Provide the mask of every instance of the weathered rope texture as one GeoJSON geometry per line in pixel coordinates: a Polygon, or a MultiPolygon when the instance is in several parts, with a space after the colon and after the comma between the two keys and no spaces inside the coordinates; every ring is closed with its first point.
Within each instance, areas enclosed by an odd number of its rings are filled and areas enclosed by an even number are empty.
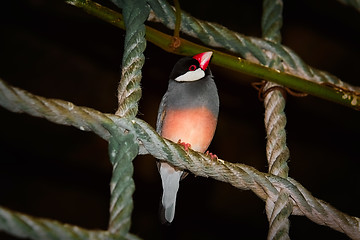
{"type": "Polygon", "coordinates": [[[10,111],[20,113],[26,113],[32,116],[45,118],[51,122],[59,124],[73,126],[83,131],[92,131],[101,137],[106,140],[109,139],[110,135],[108,130],[112,128],[116,127],[107,116],[96,110],[85,107],[79,107],[70,102],[57,99],[49,99],[32,94],[26,91],[9,85],[0,79],[0,105],[10,111]]]}
{"type": "MultiPolygon", "coordinates": [[[[352,91],[360,91],[360,87],[355,87],[342,81],[336,77],[330,74],[311,67],[304,63],[296,53],[290,49],[280,44],[254,37],[249,37],[239,33],[232,31],[221,25],[196,19],[182,10],[182,18],[181,31],[188,35],[199,39],[208,46],[224,48],[238,55],[243,58],[256,63],[260,63],[267,66],[271,66],[272,57],[275,55],[279,57],[282,65],[285,72],[319,83],[328,83],[336,85],[352,91]]],[[[168,1],[162,0],[148,0],[153,12],[148,20],[153,21],[160,21],[170,29],[174,29],[176,17],[174,8],[170,5],[168,1]]]]}
{"type": "MultiPolygon", "coordinates": [[[[354,239],[360,239],[360,222],[359,218],[350,216],[339,211],[331,206],[327,203],[312,196],[302,185],[290,178],[285,179],[271,174],[260,172],[253,168],[247,165],[230,163],[222,160],[214,161],[203,154],[189,150],[187,153],[180,145],[164,139],[156,133],[154,129],[145,122],[139,119],[130,120],[111,114],[104,114],[100,112],[81,107],[73,106],[75,108],[80,108],[77,112],[61,109],[64,111],[53,110],[55,102],[59,101],[66,105],[72,104],[61,100],[48,99],[33,95],[23,90],[11,87],[0,80],[0,105],[14,112],[25,112],[35,116],[46,118],[50,121],[60,124],[76,126],[83,124],[87,126],[103,126],[102,122],[95,122],[106,118],[106,122],[111,122],[111,127],[107,125],[102,130],[117,131],[111,135],[115,135],[121,133],[126,129],[136,135],[136,137],[146,149],[146,151],[158,159],[169,161],[173,165],[183,169],[187,169],[196,175],[206,177],[211,177],[220,181],[226,182],[238,188],[246,190],[251,190],[263,200],[269,199],[276,204],[280,192],[283,190],[290,196],[293,206],[293,210],[292,214],[299,215],[304,215],[316,223],[328,226],[336,230],[344,233],[354,239]],[[42,106],[41,110],[34,113],[29,109],[33,108],[34,100],[41,98],[42,106]],[[91,117],[81,118],[83,113],[80,109],[92,113],[91,117]],[[43,112],[48,112],[54,117],[47,117],[43,112]],[[61,118],[57,118],[55,114],[61,115],[61,118]],[[14,94],[21,91],[20,95],[14,94]],[[22,98],[23,94],[27,97],[22,98]],[[19,109],[15,106],[21,106],[19,109]]],[[[15,221],[11,223],[16,228],[20,223],[15,221]]],[[[30,233],[31,228],[23,231],[30,233]]],[[[101,130],[96,133],[102,133],[101,130]]],[[[0,217],[2,213],[0,210],[0,217]]]]}
{"type": "Polygon", "coordinates": [[[145,32],[145,27],[144,23],[148,16],[150,9],[144,0],[129,0],[123,2],[123,13],[126,30],[123,59],[122,60],[122,73],[121,80],[118,87],[118,97],[119,105],[116,114],[122,117],[135,117],[138,110],[138,102],[141,97],[141,90],[140,83],[142,75],[141,71],[145,58],[143,54],[146,47],[145,32]]]}
{"type": "Polygon", "coordinates": [[[110,138],[109,145],[109,150],[110,160],[113,166],[112,178],[110,184],[111,197],[110,202],[110,214],[109,229],[110,233],[120,236],[122,236],[129,232],[131,224],[131,215],[133,208],[133,203],[132,196],[135,189],[135,185],[132,176],[134,171],[132,161],[138,154],[138,145],[134,135],[128,132],[129,133],[118,134],[110,138]]]}
{"type": "MultiPolygon", "coordinates": [[[[126,30],[123,59],[122,60],[122,74],[118,89],[118,96],[119,106],[116,115],[130,119],[134,118],[138,111],[138,102],[141,97],[141,90],[140,83],[142,75],[141,70],[144,64],[145,58],[143,54],[146,47],[145,32],[145,27],[144,23],[148,16],[150,9],[144,0],[125,0],[120,3],[123,4],[123,13],[126,30]]],[[[133,177],[133,167],[132,160],[139,154],[139,147],[136,139],[133,133],[127,132],[112,134],[109,143],[109,153],[111,162],[113,165],[113,172],[110,186],[111,190],[109,232],[121,236],[129,232],[131,224],[131,215],[133,208],[133,201],[132,196],[134,192],[135,188],[133,177]]]]}
{"type": "Polygon", "coordinates": [[[90,231],[76,226],[65,224],[52,220],[37,218],[6,209],[7,208],[0,208],[0,229],[10,233],[18,237],[29,238],[43,240],[61,239],[62,240],[73,240],[84,239],[98,240],[105,239],[106,231],[90,231]]]}
{"type": "Polygon", "coordinates": [[[0,230],[4,231],[21,238],[29,238],[39,240],[117,240],[121,239],[136,240],[140,240],[134,235],[130,234],[126,234],[123,236],[113,236],[110,232],[102,230],[89,230],[76,226],[59,222],[58,221],[35,217],[20,213],[0,207],[0,230]]]}
{"type": "MultiPolygon", "coordinates": [[[[182,147],[177,144],[162,138],[145,122],[139,119],[135,119],[133,123],[137,136],[149,153],[158,159],[166,160],[176,167],[188,170],[196,175],[206,177],[211,177],[220,181],[227,182],[236,187],[245,190],[251,190],[264,201],[267,200],[280,205],[286,205],[280,209],[284,212],[280,213],[286,215],[291,212],[291,207],[281,199],[289,197],[293,206],[292,214],[299,215],[304,215],[316,223],[321,225],[325,225],[344,233],[354,239],[360,239],[359,218],[350,216],[337,210],[327,203],[312,196],[309,192],[293,179],[280,177],[270,174],[262,173],[251,167],[243,164],[237,164],[224,161],[220,159],[214,161],[203,154],[190,150],[187,153],[182,147]],[[283,191],[284,196],[280,196],[279,192],[283,191]]],[[[276,219],[274,217],[274,224],[278,224],[276,219]]]]}
{"type": "MultiPolygon", "coordinates": [[[[286,144],[286,131],[285,133],[286,117],[284,111],[285,103],[285,99],[279,90],[275,90],[267,94],[264,100],[265,110],[265,119],[264,119],[267,135],[266,151],[269,168],[269,173],[285,178],[288,178],[288,168],[287,161],[289,158],[289,150],[286,144]]],[[[281,201],[281,203],[266,200],[266,210],[270,226],[268,239],[289,239],[288,235],[290,224],[288,218],[291,214],[292,208],[289,197],[285,192],[280,192],[279,198],[275,201],[281,201]],[[273,216],[276,212],[277,216],[273,216]],[[272,221],[276,220],[276,224],[272,221]],[[276,234],[274,234],[276,228],[276,234]]],[[[272,87],[277,84],[267,82],[264,89],[272,87]]]]}
{"type": "MultiPolygon", "coordinates": [[[[267,82],[263,91],[273,88],[274,90],[269,92],[264,98],[265,114],[264,120],[267,136],[266,152],[269,168],[269,173],[285,178],[288,178],[288,168],[287,161],[289,157],[289,150],[286,144],[286,134],[285,130],[286,120],[286,116],[284,112],[285,104],[285,99],[281,92],[273,87],[281,87],[277,84],[267,82]]],[[[290,239],[289,234],[290,223],[288,218],[291,214],[293,209],[290,200],[289,195],[282,188],[275,203],[267,198],[266,202],[266,213],[268,218],[269,224],[268,240],[275,239],[290,239]]],[[[274,43],[281,43],[281,35],[283,3],[281,0],[263,0],[263,13],[261,25],[263,38],[274,43]]],[[[270,67],[283,71],[279,57],[274,55],[270,67]]]]}

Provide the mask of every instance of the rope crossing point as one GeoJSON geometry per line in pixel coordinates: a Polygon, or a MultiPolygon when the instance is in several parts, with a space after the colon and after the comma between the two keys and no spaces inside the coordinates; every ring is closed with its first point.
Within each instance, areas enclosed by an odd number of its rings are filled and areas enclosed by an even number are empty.
{"type": "MultiPolygon", "coordinates": [[[[346,83],[335,76],[323,71],[311,67],[304,62],[295,52],[288,48],[277,43],[260,38],[250,37],[244,35],[230,30],[222,25],[197,19],[186,12],[182,12],[182,18],[181,31],[190,36],[198,39],[208,46],[225,49],[236,54],[242,58],[255,63],[260,63],[267,66],[271,65],[273,56],[278,56],[281,60],[285,72],[319,83],[330,83],[338,86],[342,86],[347,89],[355,92],[359,92],[360,88],[346,83]]],[[[168,1],[162,0],[147,0],[154,14],[150,14],[149,21],[160,22],[172,30],[174,29],[176,20],[174,8],[170,5],[168,1]]]]}
{"type": "MultiPolygon", "coordinates": [[[[148,16],[150,9],[144,0],[123,0],[123,13],[126,30],[123,59],[122,60],[122,74],[118,89],[118,109],[115,114],[123,118],[132,119],[137,115],[138,109],[138,102],[141,97],[141,89],[140,84],[142,75],[141,70],[143,66],[145,58],[143,54],[146,47],[145,32],[145,27],[144,23],[148,16]]],[[[109,150],[110,160],[113,165],[113,172],[110,184],[111,197],[110,202],[110,210],[109,231],[113,234],[122,236],[129,232],[131,224],[131,216],[133,208],[133,195],[135,188],[133,177],[134,168],[132,162],[139,153],[139,145],[133,132],[125,131],[111,136],[109,143],[109,150]]]]}
{"type": "MultiPolygon", "coordinates": [[[[223,160],[214,161],[203,154],[190,150],[187,152],[179,145],[165,139],[158,135],[154,129],[144,121],[137,118],[131,120],[112,114],[104,114],[98,111],[91,109],[77,106],[69,102],[53,99],[48,99],[34,95],[24,90],[10,86],[0,79],[0,105],[10,111],[19,113],[23,112],[33,116],[42,117],[59,124],[74,126],[81,129],[79,126],[86,126],[93,131],[96,129],[102,129],[102,131],[96,131],[98,135],[108,131],[103,137],[108,140],[111,135],[124,134],[127,130],[133,132],[138,140],[142,149],[142,154],[150,154],[158,159],[167,161],[177,167],[188,170],[197,176],[210,177],[220,181],[226,182],[240,189],[252,191],[263,200],[269,199],[275,203],[279,197],[279,193],[282,189],[290,196],[293,207],[292,215],[303,215],[318,224],[325,225],[344,233],[353,239],[360,239],[360,222],[359,218],[350,216],[336,209],[329,204],[316,198],[299,183],[290,178],[283,178],[267,173],[262,173],[251,167],[243,164],[238,164],[227,162],[223,160]],[[72,105],[76,111],[61,107],[64,105],[72,105]],[[37,108],[34,107],[34,101],[41,99],[41,103],[37,104],[37,108]],[[54,117],[59,114],[59,118],[54,117]]],[[[4,231],[11,232],[17,231],[19,224],[16,220],[12,221],[7,223],[4,231]]],[[[5,218],[0,210],[0,221],[5,218]]],[[[16,213],[9,211],[11,215],[16,213]]],[[[31,236],[29,231],[27,236],[31,236]]]]}
{"type": "MultiPolygon", "coordinates": [[[[220,159],[214,160],[202,154],[191,150],[187,151],[177,144],[164,139],[156,133],[152,127],[136,117],[139,100],[141,96],[141,71],[144,61],[143,51],[146,45],[144,37],[144,22],[149,13],[148,3],[155,9],[161,20],[172,24],[171,6],[165,1],[161,0],[136,1],[112,0],[122,8],[126,27],[125,48],[121,81],[118,90],[119,108],[116,114],[105,114],[89,108],[79,107],[69,102],[55,99],[47,99],[13,87],[0,80],[0,105],[12,112],[24,112],[37,117],[42,117],[59,124],[70,125],[84,131],[92,131],[109,142],[109,152],[110,160],[113,165],[113,174],[110,185],[111,194],[109,226],[108,230],[89,230],[51,220],[33,217],[0,207],[0,229],[20,237],[39,239],[138,239],[129,233],[132,208],[132,194],[134,190],[132,160],[139,154],[150,154],[159,159],[167,161],[180,168],[189,170],[196,175],[213,178],[230,184],[240,189],[251,190],[266,203],[266,211],[270,225],[268,239],[288,239],[289,223],[288,218],[289,214],[304,215],[316,223],[328,226],[338,231],[343,232],[353,239],[360,239],[359,218],[350,216],[339,211],[327,203],[314,197],[300,184],[288,176],[287,160],[290,156],[286,144],[286,136],[285,132],[286,118],[284,112],[285,102],[278,90],[268,92],[264,100],[265,110],[265,125],[268,138],[267,153],[269,172],[263,173],[243,164],[230,163],[220,159]]],[[[280,70],[290,66],[292,70],[319,81],[325,81],[321,74],[308,67],[300,60],[285,48],[279,48],[281,23],[282,1],[264,1],[264,23],[263,28],[266,41],[253,39],[244,39],[242,35],[231,34],[226,28],[222,28],[218,25],[199,21],[185,14],[185,32],[200,33],[199,38],[222,35],[234,42],[230,44],[218,38],[214,38],[208,44],[229,47],[236,46],[236,50],[248,58],[280,70]],[[280,19],[269,25],[266,16],[273,16],[273,10],[280,19]],[[238,46],[235,42],[241,42],[238,46]]],[[[272,89],[275,85],[267,84],[264,89],[272,89]]]]}
{"type": "MultiPolygon", "coordinates": [[[[285,178],[287,178],[289,169],[287,163],[289,156],[289,150],[286,144],[286,134],[285,130],[286,120],[286,116],[284,112],[285,104],[285,99],[282,91],[277,89],[282,87],[276,83],[267,82],[264,87],[264,91],[270,90],[264,97],[265,115],[264,120],[267,136],[266,152],[269,169],[269,173],[285,178]]],[[[289,194],[282,188],[275,202],[270,199],[266,199],[266,212],[269,223],[268,240],[275,239],[290,239],[289,234],[290,223],[288,218],[291,214],[293,210],[292,204],[290,201],[289,194]]],[[[262,25],[263,37],[267,40],[276,43],[281,43],[281,35],[283,3],[281,0],[263,0],[263,10],[262,25]]],[[[283,70],[279,57],[273,56],[272,58],[271,67],[279,70],[283,70]]]]}

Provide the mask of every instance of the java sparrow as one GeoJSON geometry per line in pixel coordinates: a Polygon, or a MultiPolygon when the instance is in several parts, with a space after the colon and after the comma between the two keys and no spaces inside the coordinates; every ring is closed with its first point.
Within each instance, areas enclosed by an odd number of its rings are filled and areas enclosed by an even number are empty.
{"type": "MultiPolygon", "coordinates": [[[[168,140],[180,143],[184,146],[186,151],[190,146],[194,151],[205,152],[212,141],[216,127],[219,109],[219,99],[216,86],[211,72],[208,66],[213,52],[204,52],[191,57],[183,57],[176,63],[170,75],[168,88],[161,101],[159,108],[156,127],[158,133],[168,140]]],[[[179,187],[179,182],[184,174],[183,170],[177,169],[165,162],[158,162],[158,167],[162,181],[163,190],[163,194],[161,202],[162,206],[161,215],[161,219],[163,223],[170,223],[174,220],[176,198],[179,187]]]]}

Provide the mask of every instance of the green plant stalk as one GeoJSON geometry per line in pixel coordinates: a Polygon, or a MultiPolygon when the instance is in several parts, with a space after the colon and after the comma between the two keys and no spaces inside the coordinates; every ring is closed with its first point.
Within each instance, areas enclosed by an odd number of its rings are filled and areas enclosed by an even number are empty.
{"type": "Polygon", "coordinates": [[[175,11],[176,15],[176,19],[174,33],[174,37],[179,37],[180,35],[181,18],[181,10],[179,0],[174,0],[174,2],[176,13],[175,11]]]}
{"type": "MultiPolygon", "coordinates": [[[[255,77],[280,84],[280,85],[330,101],[341,104],[360,111],[360,93],[351,92],[335,87],[323,85],[274,69],[258,64],[250,62],[244,59],[194,43],[184,39],[181,39],[181,46],[175,49],[170,47],[173,37],[148,26],[146,26],[146,39],[157,46],[168,52],[171,52],[180,55],[194,55],[200,52],[209,51],[214,51],[212,64],[255,77]]],[[[125,29],[122,15],[119,13],[90,0],[66,0],[67,3],[81,8],[88,13],[97,17],[121,29],[125,29]]]]}

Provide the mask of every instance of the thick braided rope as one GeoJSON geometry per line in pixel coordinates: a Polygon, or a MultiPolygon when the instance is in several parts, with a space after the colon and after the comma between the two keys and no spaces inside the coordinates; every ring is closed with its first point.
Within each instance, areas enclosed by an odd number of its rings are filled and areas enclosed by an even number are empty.
{"type": "MultiPolygon", "coordinates": [[[[286,117],[284,112],[285,102],[284,98],[279,90],[269,91],[264,100],[265,112],[264,122],[267,134],[267,139],[266,150],[269,169],[269,173],[285,178],[288,176],[288,170],[287,161],[289,157],[289,151],[286,145],[286,134],[285,129],[286,121],[286,117]]],[[[269,223],[269,230],[267,239],[290,239],[289,232],[290,223],[288,218],[291,214],[293,208],[288,195],[283,189],[274,203],[269,199],[266,200],[266,211],[269,223]]],[[[262,22],[263,36],[267,39],[273,41],[280,41],[281,37],[280,32],[281,25],[282,1],[273,2],[272,0],[263,2],[263,8],[264,10],[262,22]]],[[[269,82],[267,82],[264,88],[264,91],[279,85],[269,82]]],[[[275,55],[274,58],[273,63],[279,62],[277,57],[275,55]]],[[[273,64],[274,65],[271,67],[280,68],[279,64],[273,64]]]]}
{"type": "Polygon", "coordinates": [[[66,240],[73,240],[84,239],[98,240],[107,238],[105,231],[91,231],[72,225],[65,224],[52,220],[37,218],[23,214],[12,211],[5,208],[0,208],[0,229],[8,232],[18,237],[29,238],[43,240],[61,239],[66,240]]]}
{"type": "Polygon", "coordinates": [[[283,1],[279,0],[280,1],[268,0],[263,0],[263,10],[261,22],[262,36],[265,40],[271,41],[275,43],[281,43],[281,29],[283,21],[282,20],[283,5],[283,1]]]}
{"type": "MultiPolygon", "coordinates": [[[[290,49],[277,43],[259,38],[245,36],[242,34],[234,32],[223,26],[218,24],[200,20],[193,17],[186,12],[182,11],[181,31],[190,36],[197,38],[208,46],[224,48],[252,62],[259,63],[268,66],[271,64],[272,58],[275,55],[280,58],[284,71],[290,74],[298,76],[305,79],[319,83],[330,83],[352,91],[360,91],[360,87],[356,87],[342,81],[335,76],[311,67],[304,63],[296,53],[290,49]]],[[[168,1],[162,0],[148,0],[153,11],[148,20],[153,21],[160,21],[170,29],[174,29],[175,23],[175,11],[168,1]]]]}
{"type": "MultiPolygon", "coordinates": [[[[122,2],[123,6],[123,13],[126,30],[123,59],[122,60],[122,74],[118,89],[118,97],[119,105],[116,114],[121,117],[131,119],[135,117],[138,111],[138,102],[141,97],[141,88],[140,83],[142,75],[141,70],[143,66],[145,58],[143,54],[146,47],[145,32],[145,27],[144,23],[148,16],[149,12],[149,8],[144,0],[128,0],[122,2]]],[[[139,147],[136,139],[133,133],[124,132],[121,134],[113,134],[109,142],[109,153],[111,162],[113,165],[113,172],[110,187],[111,193],[109,231],[114,234],[121,236],[129,232],[131,224],[131,215],[133,208],[133,201],[132,196],[135,189],[135,184],[132,176],[134,171],[132,161],[139,154],[139,147]]]]}
{"type": "MultiPolygon", "coordinates": [[[[207,177],[211,177],[217,180],[229,183],[238,188],[245,190],[251,190],[264,201],[268,199],[277,204],[285,204],[288,208],[290,206],[281,200],[284,196],[286,200],[289,194],[293,208],[292,214],[299,215],[304,215],[316,223],[321,225],[325,225],[346,234],[353,239],[360,239],[360,222],[359,218],[350,216],[337,210],[327,203],[314,197],[296,181],[290,178],[283,178],[270,174],[262,173],[251,167],[243,164],[238,164],[226,162],[220,159],[216,161],[201,153],[190,150],[187,153],[182,147],[177,144],[162,138],[145,122],[139,119],[134,119],[132,123],[138,139],[140,140],[148,152],[156,158],[167,161],[173,165],[182,169],[186,169],[199,176],[207,177]],[[283,191],[287,195],[283,196],[278,193],[283,191]]],[[[276,225],[277,220],[273,221],[276,225]]]]}
{"type": "Polygon", "coordinates": [[[118,134],[110,138],[109,145],[109,152],[110,160],[113,165],[113,171],[110,186],[111,195],[110,202],[110,210],[109,231],[113,234],[119,236],[125,235],[129,232],[131,224],[131,215],[133,208],[133,201],[132,196],[135,189],[135,185],[132,176],[134,171],[132,161],[138,154],[138,145],[135,137],[132,133],[128,133],[118,134]]]}
{"type": "MultiPolygon", "coordinates": [[[[267,94],[264,99],[265,113],[264,121],[267,134],[267,138],[266,151],[269,168],[269,173],[285,178],[288,178],[288,168],[287,161],[289,157],[289,150],[286,144],[286,131],[285,133],[286,117],[284,111],[285,105],[285,101],[284,97],[279,90],[272,87],[278,86],[280,85],[269,82],[267,82],[264,88],[264,91],[272,88],[275,89],[267,94]]],[[[293,209],[288,195],[285,190],[281,190],[275,203],[268,199],[266,201],[266,211],[269,223],[269,229],[267,239],[290,239],[289,234],[290,223],[288,218],[291,214],[293,209]]],[[[277,43],[281,43],[281,35],[283,3],[281,0],[263,0],[263,13],[261,25],[263,37],[267,40],[277,43]]],[[[271,67],[279,70],[283,70],[279,60],[278,56],[273,56],[271,67]]]]}
{"type": "Polygon", "coordinates": [[[123,14],[126,31],[123,57],[122,62],[122,74],[118,89],[118,99],[119,105],[116,114],[122,117],[135,117],[138,110],[138,102],[141,97],[141,88],[140,83],[142,75],[141,70],[145,60],[143,53],[146,47],[145,32],[145,27],[144,23],[148,16],[150,9],[144,0],[129,0],[123,2],[123,14]]]}
{"type": "Polygon", "coordinates": [[[18,113],[26,113],[32,116],[44,118],[52,122],[59,124],[73,126],[83,131],[92,131],[107,141],[110,136],[109,131],[115,127],[116,127],[110,118],[98,111],[87,107],[79,107],[70,102],[57,99],[50,99],[35,95],[21,89],[9,85],[0,78],[0,105],[10,111],[18,113]]]}
{"type": "Polygon", "coordinates": [[[39,240],[109,240],[116,240],[121,239],[136,240],[140,239],[134,235],[128,233],[122,236],[113,236],[110,232],[102,230],[89,230],[73,225],[63,223],[53,220],[35,217],[0,207],[0,230],[4,231],[21,238],[29,238],[39,240]]]}
{"type": "MultiPolygon", "coordinates": [[[[279,90],[274,90],[269,92],[266,96],[264,100],[265,112],[264,121],[267,134],[267,140],[266,151],[269,167],[269,173],[280,176],[286,178],[288,175],[288,168],[287,161],[290,154],[287,146],[286,145],[286,133],[285,128],[287,120],[284,112],[285,104],[285,100],[283,96],[279,90]]],[[[267,82],[264,90],[268,89],[279,85],[267,82]]]]}
{"type": "MultiPolygon", "coordinates": [[[[92,131],[103,138],[111,142],[110,146],[115,146],[124,145],[123,140],[118,136],[120,132],[125,131],[123,127],[118,128],[108,116],[90,108],[80,107],[76,106],[70,102],[56,99],[48,99],[34,95],[28,92],[11,86],[0,80],[0,105],[13,112],[24,112],[37,117],[42,117],[59,124],[74,126],[84,131],[92,131]]],[[[129,189],[134,189],[132,179],[124,178],[129,181],[119,181],[121,174],[124,170],[132,169],[132,164],[118,164],[119,162],[128,160],[130,153],[137,155],[137,143],[128,144],[128,139],[125,148],[116,148],[116,155],[113,151],[110,157],[115,167],[113,177],[111,183],[111,193],[112,191],[109,230],[119,238],[123,236],[127,236],[130,223],[122,220],[129,219],[132,208],[132,198],[122,192],[130,193],[129,189]],[[122,184],[127,188],[119,188],[117,184],[122,184]],[[124,152],[126,153],[124,158],[120,158],[123,156],[124,152]],[[121,200],[118,199],[121,194],[121,200]]],[[[60,223],[54,222],[46,222],[47,220],[33,218],[29,218],[25,215],[24,220],[17,220],[24,215],[18,214],[11,216],[8,212],[2,211],[7,216],[1,216],[6,223],[2,224],[5,230],[17,232],[21,228],[31,229],[36,228],[40,231],[36,233],[29,232],[29,234],[45,234],[43,239],[95,239],[96,233],[104,234],[100,232],[92,233],[90,232],[82,238],[79,234],[86,234],[85,230],[78,230],[77,226],[64,225],[68,227],[63,227],[60,223]],[[65,230],[63,235],[67,237],[67,233],[75,237],[73,238],[62,237],[57,234],[65,230]],[[50,234],[54,234],[53,238],[46,238],[50,234]],[[20,222],[19,226],[13,223],[20,222]]],[[[38,236],[32,239],[40,239],[38,236]]],[[[99,239],[103,238],[100,235],[99,239]]]]}
{"type": "MultiPolygon", "coordinates": [[[[286,144],[286,131],[285,133],[286,117],[284,112],[285,100],[281,93],[277,90],[275,90],[268,93],[264,99],[265,111],[265,116],[264,120],[267,134],[267,139],[266,150],[269,169],[269,173],[285,178],[288,178],[288,168],[287,161],[289,158],[289,150],[286,144]]],[[[275,203],[268,199],[266,202],[266,210],[270,226],[268,235],[268,239],[290,239],[288,235],[290,224],[288,218],[291,214],[293,208],[288,195],[285,191],[280,191],[279,196],[275,203]]],[[[264,89],[267,89],[278,85],[273,83],[267,82],[264,89]]]]}
{"type": "MultiPolygon", "coordinates": [[[[316,223],[328,226],[338,231],[343,232],[353,239],[360,239],[360,222],[359,218],[350,216],[339,211],[331,206],[327,203],[312,196],[302,185],[290,178],[286,179],[266,173],[262,173],[251,167],[243,164],[239,164],[229,163],[221,160],[213,161],[208,157],[203,154],[190,150],[187,152],[179,145],[164,139],[159,136],[154,129],[145,122],[137,118],[130,120],[111,114],[105,114],[91,109],[74,106],[77,111],[73,111],[62,107],[63,103],[66,106],[72,104],[61,100],[48,99],[33,95],[25,91],[13,87],[0,81],[0,104],[10,111],[17,112],[25,112],[31,115],[45,118],[53,122],[60,124],[76,126],[83,124],[92,130],[91,127],[106,129],[120,133],[125,132],[121,129],[127,129],[136,133],[136,137],[146,149],[148,153],[152,154],[155,158],[169,161],[173,165],[183,169],[187,169],[197,175],[205,177],[211,177],[220,181],[227,182],[236,187],[245,190],[249,189],[265,201],[268,197],[275,203],[278,198],[278,194],[282,189],[289,195],[292,200],[293,208],[293,214],[298,215],[304,215],[316,223]],[[36,107],[33,101],[37,101],[41,98],[41,111],[36,107]],[[113,126],[108,128],[109,120],[113,126]],[[62,118],[56,118],[57,113],[62,118]],[[48,118],[47,114],[53,116],[48,118]],[[81,110],[86,109],[85,113],[81,110]],[[59,106],[61,106],[57,109],[53,109],[59,106]],[[33,108],[38,110],[34,112],[33,108]],[[91,111],[90,115],[86,114],[91,111]]],[[[21,223],[14,221],[9,224],[15,228],[21,223]]],[[[98,134],[103,131],[97,131],[98,134]]],[[[0,217],[2,213],[0,210],[0,217]]]]}

